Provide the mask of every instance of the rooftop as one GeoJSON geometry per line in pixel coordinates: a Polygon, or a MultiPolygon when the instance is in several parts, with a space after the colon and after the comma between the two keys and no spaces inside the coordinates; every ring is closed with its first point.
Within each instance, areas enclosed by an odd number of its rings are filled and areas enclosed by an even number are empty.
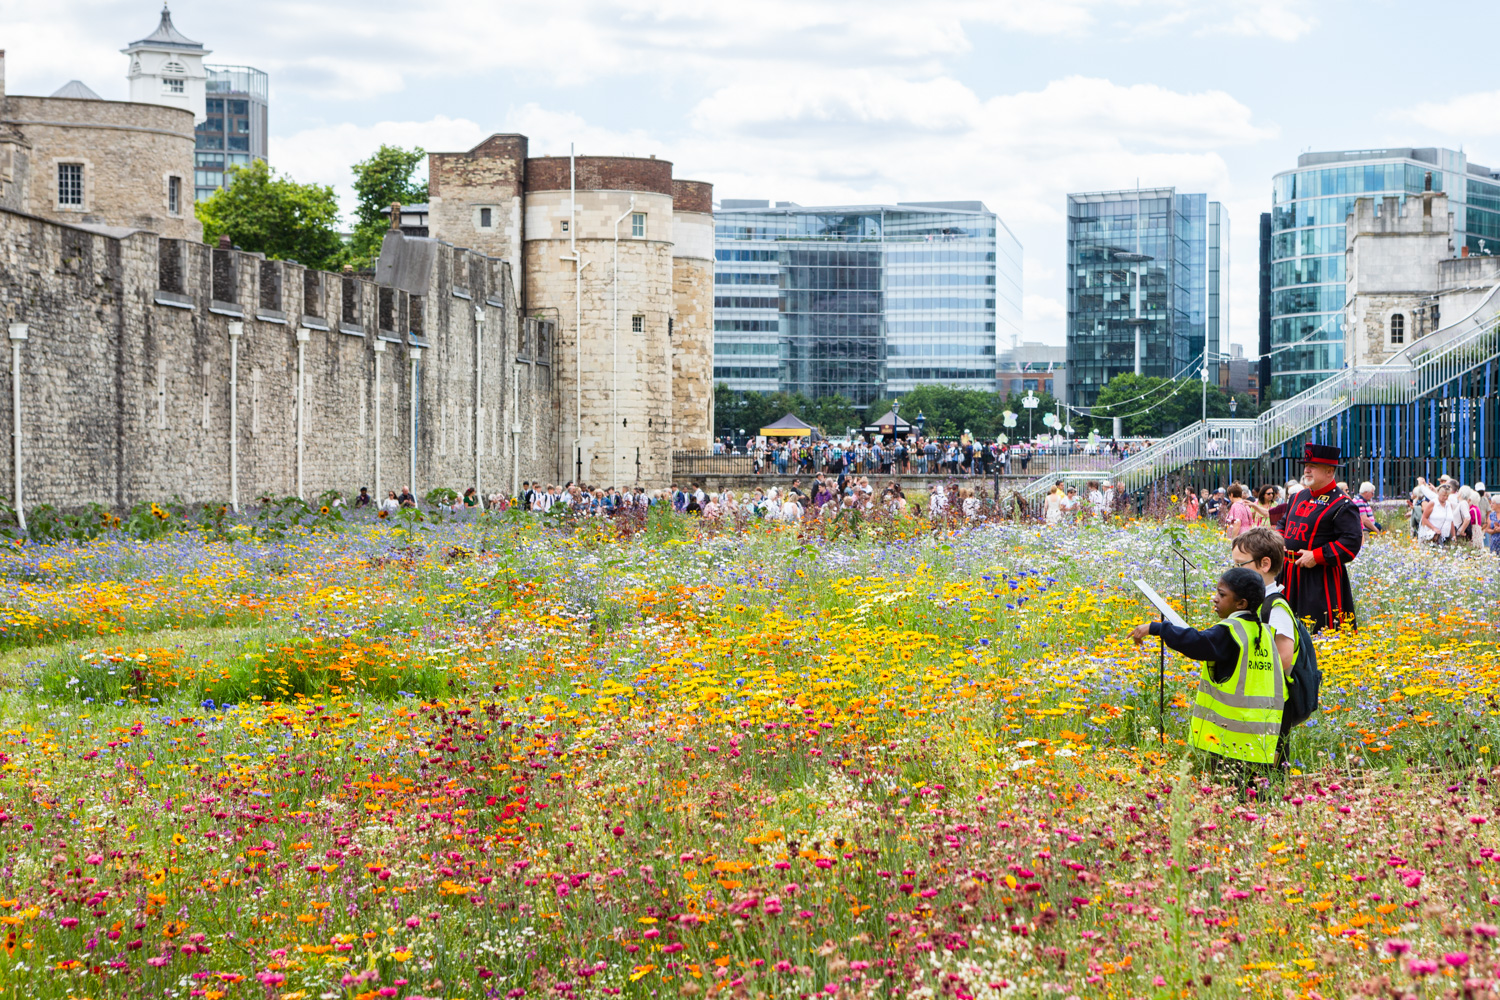
{"type": "Polygon", "coordinates": [[[102,101],[102,97],[80,81],[75,79],[69,82],[49,96],[53,98],[60,98],[102,101]]]}
{"type": "Polygon", "coordinates": [[[167,47],[205,51],[202,43],[190,39],[180,33],[172,23],[170,12],[166,4],[164,3],[159,24],[153,32],[144,38],[131,43],[124,51],[129,52],[139,47],[167,47]]]}

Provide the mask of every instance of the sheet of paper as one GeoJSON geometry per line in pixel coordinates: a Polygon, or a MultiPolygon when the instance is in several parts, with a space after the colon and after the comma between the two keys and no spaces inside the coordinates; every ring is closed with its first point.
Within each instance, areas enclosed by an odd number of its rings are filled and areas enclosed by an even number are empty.
{"type": "Polygon", "coordinates": [[[1186,621],[1156,592],[1152,586],[1143,580],[1137,579],[1132,582],[1135,586],[1162,615],[1166,620],[1179,627],[1187,627],[1186,621]]]}

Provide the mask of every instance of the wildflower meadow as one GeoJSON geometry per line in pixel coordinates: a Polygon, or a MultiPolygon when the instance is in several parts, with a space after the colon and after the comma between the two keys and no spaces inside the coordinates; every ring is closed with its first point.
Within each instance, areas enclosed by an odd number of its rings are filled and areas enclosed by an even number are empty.
{"type": "Polygon", "coordinates": [[[1324,706],[1292,739],[1292,771],[1249,796],[1215,783],[1184,745],[1197,665],[1125,639],[1148,610],[1128,582],[1143,577],[1206,627],[1213,580],[1229,564],[1227,543],[1209,528],[1143,521],[1050,528],[1002,523],[936,530],[914,517],[827,533],[767,522],[717,527],[669,513],[634,526],[483,513],[467,520],[340,521],[332,516],[271,531],[233,517],[176,526],[162,509],[159,530],[6,545],[0,568],[0,998],[200,997],[211,1000],[540,997],[1486,997],[1500,992],[1500,657],[1495,620],[1500,563],[1480,551],[1422,549],[1398,533],[1373,537],[1353,567],[1361,630],[1319,640],[1324,706]]]}

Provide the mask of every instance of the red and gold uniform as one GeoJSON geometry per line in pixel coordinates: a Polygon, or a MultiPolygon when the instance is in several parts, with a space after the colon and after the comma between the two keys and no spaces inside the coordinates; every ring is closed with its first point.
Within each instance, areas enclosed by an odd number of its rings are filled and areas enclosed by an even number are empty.
{"type": "MultiPolygon", "coordinates": [[[[1297,617],[1312,620],[1311,631],[1356,626],[1354,597],[1346,565],[1358,556],[1364,535],[1357,506],[1334,484],[1319,490],[1302,490],[1292,496],[1280,528],[1289,556],[1280,578],[1288,602],[1297,617]],[[1315,566],[1299,566],[1297,556],[1312,550],[1315,566]]],[[[1340,454],[1337,448],[1310,444],[1306,446],[1308,463],[1337,465],[1340,454]]]]}

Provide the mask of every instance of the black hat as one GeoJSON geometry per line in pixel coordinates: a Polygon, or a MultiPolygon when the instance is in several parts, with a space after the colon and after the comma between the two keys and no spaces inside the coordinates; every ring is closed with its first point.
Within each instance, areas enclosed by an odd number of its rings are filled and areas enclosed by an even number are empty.
{"type": "Polygon", "coordinates": [[[1309,443],[1304,446],[1304,463],[1309,464],[1323,465],[1336,467],[1341,464],[1341,450],[1338,446],[1322,445],[1309,443]]]}

